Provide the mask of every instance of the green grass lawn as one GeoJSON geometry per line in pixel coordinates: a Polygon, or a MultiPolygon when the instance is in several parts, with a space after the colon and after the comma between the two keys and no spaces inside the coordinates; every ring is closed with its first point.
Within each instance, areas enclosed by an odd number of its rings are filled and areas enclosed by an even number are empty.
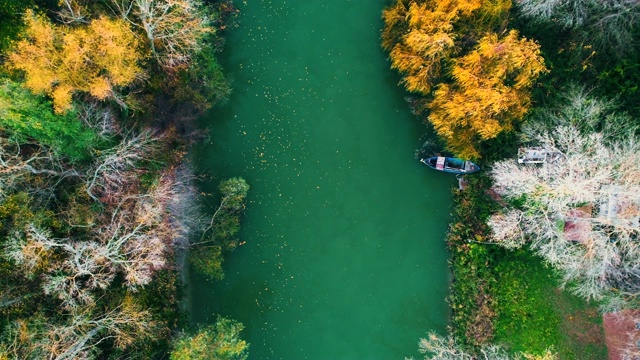
{"type": "Polygon", "coordinates": [[[604,331],[602,325],[602,317],[595,304],[586,301],[558,288],[558,279],[553,270],[543,264],[541,259],[524,250],[508,252],[505,257],[501,257],[495,268],[498,280],[496,291],[497,320],[495,324],[495,342],[514,352],[521,351],[540,355],[548,346],[558,353],[560,359],[599,360],[607,358],[607,350],[604,340],[604,331]]]}

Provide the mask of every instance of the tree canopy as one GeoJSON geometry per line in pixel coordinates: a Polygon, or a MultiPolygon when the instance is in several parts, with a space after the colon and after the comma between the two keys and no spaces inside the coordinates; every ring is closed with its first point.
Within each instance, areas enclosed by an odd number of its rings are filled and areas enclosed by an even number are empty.
{"type": "Polygon", "coordinates": [[[407,90],[428,97],[422,110],[427,110],[430,114],[427,119],[446,143],[449,150],[464,158],[478,158],[477,144],[511,130],[515,121],[521,120],[529,108],[530,91],[539,75],[547,71],[537,43],[521,37],[516,30],[506,31],[505,26],[511,4],[509,1],[485,1],[475,0],[453,1],[411,1],[407,3],[399,0],[383,13],[385,28],[382,34],[382,47],[389,51],[392,66],[403,75],[402,82],[407,90]]]}
{"type": "Polygon", "coordinates": [[[640,288],[639,276],[640,254],[636,242],[640,229],[640,150],[627,117],[610,112],[607,102],[593,98],[580,89],[573,89],[568,92],[563,104],[556,105],[557,109],[540,112],[538,121],[546,126],[534,126],[527,130],[532,144],[552,154],[551,159],[539,166],[519,166],[512,159],[495,163],[491,172],[497,192],[515,204],[505,212],[493,216],[490,223],[498,243],[511,248],[524,246],[525,242],[564,274],[564,284],[569,284],[576,293],[586,298],[607,299],[636,297],[640,288]]]}
{"type": "Polygon", "coordinates": [[[192,336],[183,334],[176,339],[174,348],[169,359],[174,360],[245,360],[248,356],[247,352],[249,345],[246,341],[240,339],[240,332],[245,328],[242,324],[235,321],[224,318],[218,318],[215,324],[200,329],[192,336]]]}
{"type": "Polygon", "coordinates": [[[622,57],[637,49],[637,36],[640,29],[640,2],[633,0],[569,0],[565,1],[551,0],[519,0],[517,4],[517,9],[521,15],[533,22],[550,24],[574,31],[577,38],[587,45],[594,45],[600,50],[604,50],[607,54],[622,57]]]}
{"type": "Polygon", "coordinates": [[[526,360],[558,360],[558,355],[548,349],[543,354],[535,355],[520,352],[513,354],[501,347],[496,345],[487,345],[483,346],[474,354],[464,349],[457,342],[455,338],[449,337],[441,337],[431,331],[426,338],[421,338],[419,344],[419,351],[425,355],[424,360],[526,360]]]}
{"type": "Polygon", "coordinates": [[[454,79],[451,84],[441,84],[434,92],[434,98],[428,105],[431,112],[428,118],[439,135],[446,140],[450,149],[463,158],[476,158],[480,156],[474,146],[478,142],[496,137],[500,132],[512,130],[514,121],[521,120],[529,109],[529,91],[540,74],[546,71],[538,46],[535,42],[519,37],[518,32],[512,29],[505,37],[500,37],[496,34],[490,34],[482,38],[475,49],[466,55],[456,60],[451,72],[454,79]]]}
{"type": "Polygon", "coordinates": [[[222,269],[222,252],[233,249],[239,245],[239,241],[236,236],[240,229],[240,220],[245,208],[246,197],[250,187],[244,179],[236,177],[225,180],[220,183],[218,188],[221,195],[221,199],[219,204],[208,223],[201,231],[199,240],[192,240],[191,247],[195,250],[191,255],[190,259],[195,269],[213,279],[221,279],[224,275],[222,269]]]}
{"type": "Polygon", "coordinates": [[[54,113],[51,102],[40,96],[33,95],[19,84],[6,79],[0,83],[0,124],[7,131],[11,132],[11,136],[20,141],[26,141],[30,138],[46,146],[50,146],[53,151],[63,156],[67,156],[74,161],[88,158],[90,148],[96,145],[97,137],[95,132],[77,119],[78,115],[75,111],[69,111],[65,114],[59,115],[54,113]]]}
{"type": "Polygon", "coordinates": [[[51,95],[56,113],[62,113],[71,109],[72,97],[75,92],[86,92],[98,99],[117,98],[115,90],[130,84],[143,74],[140,63],[143,59],[139,51],[139,42],[123,20],[115,20],[103,17],[93,20],[89,24],[72,27],[64,25],[54,25],[43,15],[28,10],[25,16],[26,28],[24,38],[16,43],[14,50],[8,56],[8,63],[11,68],[25,72],[25,86],[36,93],[51,95]]]}
{"type": "Polygon", "coordinates": [[[166,68],[172,68],[188,64],[194,55],[202,49],[203,39],[206,34],[216,30],[211,25],[212,18],[207,15],[207,8],[201,0],[110,0],[111,5],[122,18],[134,26],[139,28],[146,34],[147,42],[152,55],[160,65],[166,68]]]}

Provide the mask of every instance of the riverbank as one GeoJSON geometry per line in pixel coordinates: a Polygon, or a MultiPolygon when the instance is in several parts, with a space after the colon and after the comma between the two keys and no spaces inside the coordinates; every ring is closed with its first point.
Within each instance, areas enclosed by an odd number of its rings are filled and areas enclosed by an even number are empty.
{"type": "Polygon", "coordinates": [[[501,206],[489,196],[490,180],[483,173],[473,176],[467,176],[470,185],[463,190],[454,190],[454,218],[447,237],[447,243],[452,255],[450,262],[454,277],[449,302],[453,312],[450,332],[466,347],[473,349],[491,343],[500,344],[511,352],[525,352],[536,355],[544,354],[547,349],[551,349],[558,354],[558,359],[604,359],[607,355],[601,316],[597,304],[589,303],[560,289],[558,285],[558,275],[539,258],[527,250],[509,251],[491,243],[490,233],[485,220],[501,206]]]}
{"type": "MultiPolygon", "coordinates": [[[[532,181],[526,166],[514,166],[518,147],[535,146],[544,136],[561,131],[551,125],[552,120],[561,124],[590,123],[579,130],[584,137],[597,136],[603,128],[627,126],[626,114],[609,112],[618,106],[606,100],[612,94],[626,94],[619,99],[625,109],[636,109],[638,93],[617,80],[619,72],[635,76],[628,64],[637,62],[637,53],[618,51],[584,36],[589,26],[562,27],[536,12],[521,12],[523,8],[534,9],[540,2],[494,2],[435,4],[429,1],[406,2],[395,1],[384,11],[385,27],[382,34],[382,46],[389,52],[393,67],[401,73],[404,87],[415,94],[410,103],[413,112],[440,136],[444,147],[458,157],[478,161],[485,173],[469,175],[466,189],[454,191],[454,220],[447,235],[454,279],[449,300],[453,314],[450,332],[459,348],[443,349],[448,340],[433,335],[421,340],[420,348],[430,355],[442,351],[468,351],[477,353],[495,345],[504,346],[509,352],[551,356],[554,351],[562,359],[605,358],[607,354],[598,304],[582,300],[559,287],[561,283],[587,298],[620,297],[617,288],[626,286],[615,282],[619,269],[607,262],[608,251],[624,251],[625,245],[614,245],[595,230],[590,239],[601,239],[606,250],[569,243],[550,221],[544,224],[546,233],[535,233],[536,224],[557,202],[547,202],[551,197],[564,199],[566,208],[555,215],[556,226],[564,226],[564,220],[572,207],[587,202],[608,202],[564,194],[557,178],[548,179],[541,175],[532,181]],[[536,189],[552,189],[539,198],[536,189]],[[490,217],[498,222],[492,222],[493,232],[487,225],[490,217]],[[504,181],[494,188],[489,175],[497,182],[504,181]],[[491,171],[497,163],[503,172],[491,171]],[[546,268],[546,263],[556,265],[555,269],[546,268]],[[611,278],[596,275],[606,272],[611,278]],[[508,196],[502,192],[510,185],[508,196]]],[[[580,148],[571,142],[563,151],[571,153],[580,148]]],[[[596,18],[608,9],[595,9],[588,15],[596,18]]],[[[635,304],[634,296],[623,295],[621,300],[635,304]]],[[[577,193],[591,186],[575,184],[577,193]]],[[[626,139],[611,131],[622,143],[626,139]]],[[[528,169],[535,173],[535,165],[528,169]]]]}
{"type": "MultiPolygon", "coordinates": [[[[194,120],[211,106],[224,100],[231,89],[215,58],[223,43],[220,32],[233,26],[234,8],[228,0],[203,3],[197,0],[131,2],[127,8],[120,2],[15,0],[0,2],[0,15],[7,20],[0,29],[0,43],[3,53],[0,74],[0,152],[2,159],[0,206],[0,271],[2,275],[0,357],[25,359],[114,357],[121,358],[168,358],[181,344],[194,351],[200,344],[189,342],[191,331],[226,336],[225,341],[234,342],[233,355],[240,356],[246,345],[237,339],[242,326],[230,320],[220,321],[214,331],[188,328],[184,311],[188,304],[181,305],[187,266],[186,249],[194,246],[187,238],[202,229],[201,195],[193,187],[194,176],[180,167],[191,144],[203,138],[194,120]],[[149,17],[158,23],[146,27],[149,17]],[[178,30],[172,24],[189,24],[178,30]]],[[[203,345],[223,353],[227,344],[213,341],[203,345]]]]}

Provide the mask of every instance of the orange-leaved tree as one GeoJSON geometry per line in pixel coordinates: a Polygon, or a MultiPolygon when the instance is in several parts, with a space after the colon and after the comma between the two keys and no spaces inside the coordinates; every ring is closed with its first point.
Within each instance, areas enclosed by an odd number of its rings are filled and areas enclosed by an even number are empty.
{"type": "Polygon", "coordinates": [[[522,119],[530,105],[530,90],[534,82],[540,74],[547,71],[540,53],[539,45],[533,41],[520,37],[517,31],[513,30],[503,37],[491,33],[482,38],[474,50],[456,61],[451,73],[454,79],[453,84],[441,84],[434,92],[434,99],[428,106],[431,111],[429,119],[438,134],[445,139],[449,148],[460,157],[469,158],[480,157],[475,144],[495,137],[503,131],[511,130],[515,121],[522,119]]]}
{"type": "Polygon", "coordinates": [[[467,16],[481,6],[481,0],[446,0],[435,2],[410,2],[408,7],[400,0],[395,5],[386,10],[383,14],[386,29],[383,33],[383,47],[390,52],[392,66],[404,75],[402,82],[404,83],[407,90],[427,94],[431,91],[435,81],[441,76],[442,64],[455,52],[454,41],[456,36],[454,32],[454,22],[461,16],[467,16]],[[393,31],[399,22],[404,22],[407,27],[405,34],[397,41],[393,40],[397,36],[397,31],[393,31]]]}
{"type": "Polygon", "coordinates": [[[124,107],[124,102],[117,97],[114,88],[127,86],[142,75],[142,70],[138,63],[143,59],[139,51],[139,44],[126,22],[122,20],[114,20],[102,17],[92,21],[87,25],[73,27],[54,25],[44,16],[28,11],[25,16],[26,29],[23,39],[15,44],[15,48],[8,56],[8,64],[10,68],[23,71],[25,75],[25,86],[36,93],[51,95],[56,113],[63,113],[71,108],[72,96],[75,92],[86,92],[101,100],[114,97],[124,107]]]}
{"type": "Polygon", "coordinates": [[[430,110],[429,120],[451,150],[459,156],[467,158],[481,157],[476,148],[478,142],[493,138],[501,132],[510,130],[514,120],[522,118],[529,106],[529,90],[540,73],[546,71],[537,45],[531,41],[519,38],[517,32],[512,31],[505,36],[497,36],[505,31],[512,0],[397,0],[382,13],[385,25],[382,35],[382,47],[390,52],[391,66],[403,74],[402,82],[407,90],[425,96],[434,96],[432,102],[419,102],[417,111],[430,110]]]}

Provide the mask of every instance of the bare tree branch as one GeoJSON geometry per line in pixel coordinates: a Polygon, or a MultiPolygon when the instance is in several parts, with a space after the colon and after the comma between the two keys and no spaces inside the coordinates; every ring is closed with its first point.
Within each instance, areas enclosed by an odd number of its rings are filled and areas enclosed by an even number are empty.
{"type": "MultiPolygon", "coordinates": [[[[553,124],[549,129],[539,128],[529,133],[537,146],[561,153],[559,157],[538,167],[519,166],[513,161],[502,161],[495,164],[492,170],[496,193],[521,204],[518,209],[495,215],[489,221],[496,241],[509,248],[523,246],[526,238],[533,248],[550,263],[562,271],[564,284],[572,284],[574,292],[586,298],[601,298],[614,289],[629,296],[640,294],[640,248],[636,241],[640,233],[640,147],[630,131],[616,142],[606,131],[619,131],[592,119],[564,115],[593,113],[595,108],[585,102],[596,101],[570,90],[568,107],[578,111],[561,110],[556,113],[553,124]],[[603,130],[596,133],[596,125],[603,130]]],[[[600,119],[618,120],[605,112],[595,111],[600,119]]]]}
{"type": "Polygon", "coordinates": [[[133,25],[142,29],[146,34],[152,54],[163,67],[172,68],[189,62],[193,53],[200,51],[202,38],[212,30],[209,19],[205,16],[202,10],[204,6],[200,0],[111,0],[113,11],[133,25]]]}
{"type": "Polygon", "coordinates": [[[88,24],[90,22],[86,19],[85,12],[85,8],[75,0],[59,0],[59,4],[61,8],[58,12],[59,17],[62,22],[67,24],[80,23],[88,24]]]}
{"type": "Polygon", "coordinates": [[[94,200],[99,201],[98,194],[104,199],[113,198],[114,194],[119,194],[122,187],[126,184],[130,184],[137,175],[133,170],[139,161],[151,159],[154,153],[159,148],[158,140],[161,136],[157,135],[152,132],[147,130],[137,134],[128,134],[118,145],[111,149],[104,151],[98,158],[91,174],[86,178],[86,192],[94,200]]]}
{"type": "Polygon", "coordinates": [[[51,152],[45,147],[36,145],[29,148],[29,151],[24,151],[24,146],[8,139],[0,135],[0,199],[4,197],[13,190],[24,184],[26,175],[48,175],[54,177],[61,178],[73,176],[78,177],[79,173],[73,169],[67,169],[60,159],[51,152]]]}

